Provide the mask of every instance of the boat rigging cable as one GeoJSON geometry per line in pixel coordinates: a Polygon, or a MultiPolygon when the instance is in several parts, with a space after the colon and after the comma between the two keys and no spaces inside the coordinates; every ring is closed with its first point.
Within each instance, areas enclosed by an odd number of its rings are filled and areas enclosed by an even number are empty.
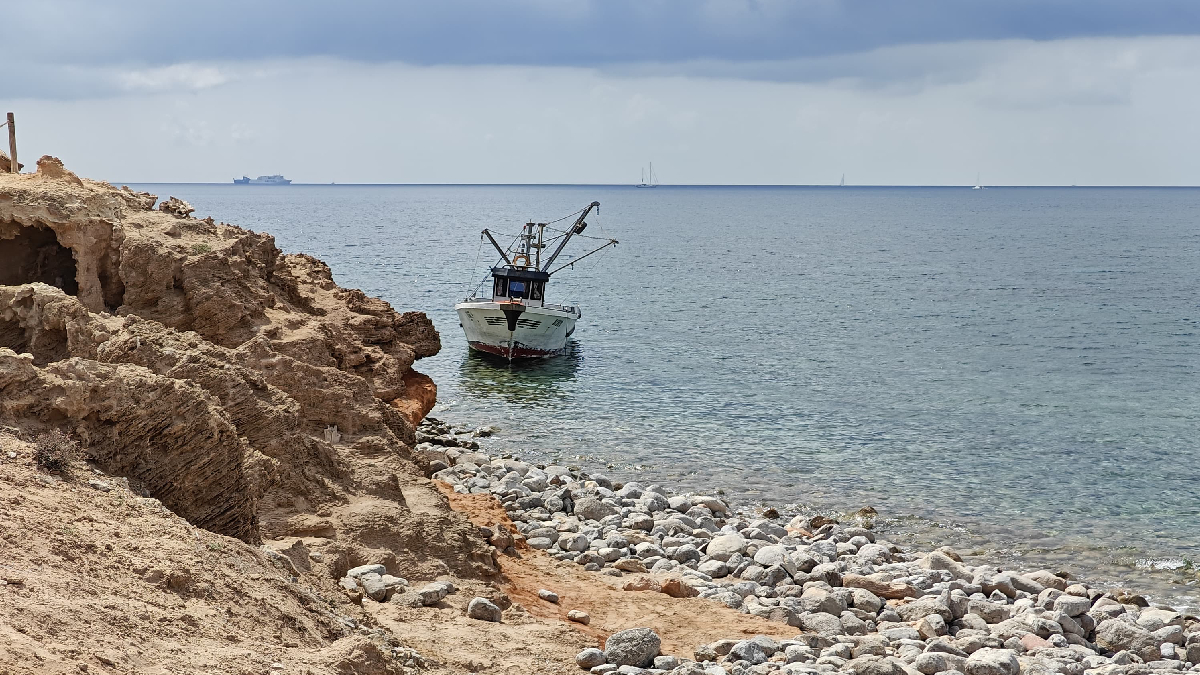
{"type": "MultiPolygon", "coordinates": [[[[606,242],[599,247],[547,273],[551,275],[567,267],[573,267],[574,263],[579,261],[610,246],[614,246],[618,244],[617,240],[606,237],[597,237],[575,232],[575,227],[566,231],[548,226],[582,214],[586,215],[592,208],[596,206],[596,219],[597,225],[603,233],[603,229],[600,225],[600,214],[598,202],[594,204],[549,222],[541,224],[543,227],[559,234],[542,242],[543,248],[564,237],[571,236],[606,242]]],[[[490,239],[495,248],[500,249],[499,245],[491,235],[489,231],[485,229],[480,237],[479,250],[472,267],[472,276],[479,260],[484,239],[490,239]]],[[[490,270],[471,293],[475,296],[491,277],[490,270]]],[[[520,240],[522,235],[516,235],[504,252],[511,252],[520,240]]],[[[546,269],[550,266],[561,251],[561,247],[547,262],[546,269]]],[[[496,266],[501,262],[512,264],[502,251],[501,259],[497,261],[496,266]]],[[[527,263],[529,257],[523,256],[527,263]]],[[[577,228],[581,223],[576,223],[577,228]]]]}

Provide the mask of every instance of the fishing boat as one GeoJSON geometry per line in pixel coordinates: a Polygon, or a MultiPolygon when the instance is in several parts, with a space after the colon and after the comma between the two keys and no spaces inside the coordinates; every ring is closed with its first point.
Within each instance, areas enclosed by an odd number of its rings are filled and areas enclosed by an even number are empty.
{"type": "Polygon", "coordinates": [[[654,188],[658,186],[653,170],[652,161],[649,165],[649,171],[650,181],[646,183],[646,172],[644,168],[642,171],[641,181],[635,186],[639,188],[654,188]]]}
{"type": "Polygon", "coordinates": [[[526,223],[512,247],[502,248],[487,228],[480,233],[499,253],[500,261],[490,269],[491,294],[480,298],[479,292],[486,282],[486,277],[472,296],[455,305],[469,347],[474,350],[503,357],[509,360],[555,356],[567,352],[567,340],[571,337],[582,314],[577,306],[546,303],[546,287],[552,275],[592,254],[619,242],[588,237],[606,243],[552,270],[556,261],[572,238],[581,236],[587,225],[585,219],[593,209],[599,211],[600,202],[593,202],[580,212],[570,228],[547,239],[547,233],[554,234],[553,223],[526,223]],[[557,241],[557,247],[543,260],[542,251],[557,241]]]}
{"type": "Polygon", "coordinates": [[[234,184],[243,185],[289,185],[292,181],[281,175],[265,175],[254,178],[250,178],[244,175],[241,179],[237,178],[233,179],[234,184]]]}

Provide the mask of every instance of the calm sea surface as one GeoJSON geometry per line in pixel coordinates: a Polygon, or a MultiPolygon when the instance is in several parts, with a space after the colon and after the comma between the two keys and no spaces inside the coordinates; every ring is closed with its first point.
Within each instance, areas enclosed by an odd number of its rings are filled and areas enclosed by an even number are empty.
{"type": "Polygon", "coordinates": [[[417,365],[440,385],[438,418],[502,428],[488,448],[604,469],[613,476],[724,490],[746,502],[837,511],[874,506],[891,537],[911,543],[940,542],[1026,566],[1042,565],[1149,590],[1164,601],[1200,605],[1193,560],[1200,566],[1200,189],[1065,188],[671,188],[647,190],[608,186],[290,186],[147,185],[134,187],[186,199],[206,216],[273,233],[284,250],[310,252],[332,265],[337,282],[431,315],[443,337],[442,353],[417,365]],[[481,228],[515,234],[526,220],[550,220],[576,211],[595,199],[603,205],[586,233],[620,239],[619,245],[553,277],[547,299],[579,303],[583,310],[570,355],[530,366],[510,366],[469,354],[452,306],[473,288],[496,257],[479,241],[481,228]]]}

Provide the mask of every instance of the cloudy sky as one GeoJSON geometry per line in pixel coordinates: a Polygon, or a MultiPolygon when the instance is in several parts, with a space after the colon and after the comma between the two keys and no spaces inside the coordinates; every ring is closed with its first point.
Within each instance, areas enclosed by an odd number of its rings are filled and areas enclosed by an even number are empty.
{"type": "Polygon", "coordinates": [[[80,174],[117,181],[227,181],[235,175],[281,172],[301,182],[633,183],[650,160],[662,182],[682,184],[826,184],[845,176],[849,184],[971,184],[979,172],[985,184],[1200,185],[1200,3],[1193,0],[670,0],[357,0],[192,0],[42,0],[2,3],[5,55],[0,61],[0,109],[17,112],[23,159],[54,153],[80,174]]]}

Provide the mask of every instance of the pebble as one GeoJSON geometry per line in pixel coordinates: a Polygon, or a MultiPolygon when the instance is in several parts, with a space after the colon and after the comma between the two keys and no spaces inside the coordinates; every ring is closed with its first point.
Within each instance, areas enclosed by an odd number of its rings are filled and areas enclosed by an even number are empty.
{"type": "Polygon", "coordinates": [[[573,609],[568,612],[567,615],[568,620],[582,624],[587,626],[590,622],[591,618],[588,613],[581,610],[577,610],[573,609]]]}
{"type": "Polygon", "coordinates": [[[541,600],[555,604],[558,604],[559,600],[559,596],[555,592],[544,589],[538,590],[538,596],[541,600]]]}

